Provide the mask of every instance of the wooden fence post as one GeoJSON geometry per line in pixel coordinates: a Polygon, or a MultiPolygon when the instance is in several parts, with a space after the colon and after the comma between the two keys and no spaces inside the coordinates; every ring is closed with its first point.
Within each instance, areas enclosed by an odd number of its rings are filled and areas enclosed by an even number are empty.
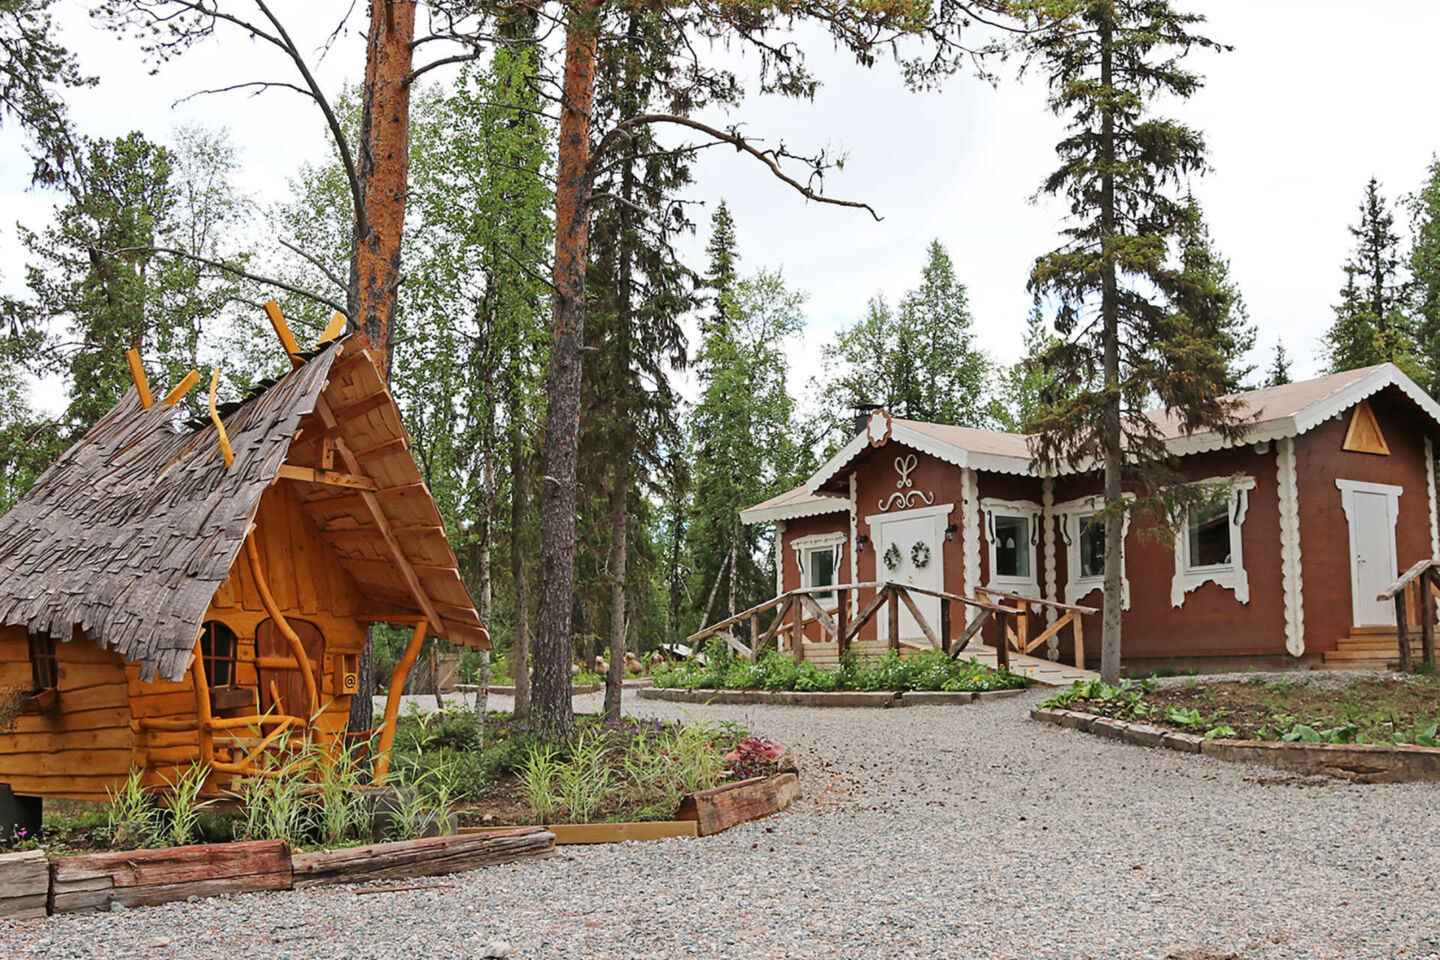
{"type": "Polygon", "coordinates": [[[792,654],[797,663],[804,661],[803,636],[803,619],[802,604],[797,600],[793,605],[792,654]]]}
{"type": "Polygon", "coordinates": [[[952,611],[950,599],[941,597],[940,601],[939,626],[942,652],[949,654],[951,645],[951,617],[952,611]]]}
{"type": "Polygon", "coordinates": [[[887,611],[889,635],[889,646],[891,650],[899,651],[900,647],[899,628],[899,614],[900,602],[895,589],[887,585],[887,611]]]}
{"type": "Polygon", "coordinates": [[[1008,625],[1004,618],[1010,614],[1002,614],[996,619],[999,627],[997,650],[997,666],[1008,670],[1010,661],[1009,654],[1008,625]]]}
{"type": "Polygon", "coordinates": [[[1397,636],[1399,644],[1400,658],[1400,668],[1402,673],[1410,673],[1410,657],[1407,614],[1406,589],[1400,589],[1394,596],[1397,636]]]}
{"type": "Polygon", "coordinates": [[[841,589],[836,592],[837,600],[837,656],[843,657],[848,653],[849,643],[847,636],[849,621],[848,601],[849,591],[845,589],[841,589]]]}
{"type": "Polygon", "coordinates": [[[751,663],[757,663],[760,657],[759,642],[759,614],[750,617],[751,663]]]}
{"type": "Polygon", "coordinates": [[[1434,641],[1435,621],[1434,604],[1431,594],[1431,572],[1428,570],[1417,579],[1417,593],[1418,615],[1420,623],[1422,647],[1422,662],[1430,666],[1434,667],[1434,641]]]}

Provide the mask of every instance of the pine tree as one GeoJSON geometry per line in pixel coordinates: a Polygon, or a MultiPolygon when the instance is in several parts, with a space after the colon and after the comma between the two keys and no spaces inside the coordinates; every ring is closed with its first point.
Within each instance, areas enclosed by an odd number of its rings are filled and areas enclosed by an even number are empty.
{"type": "Polygon", "coordinates": [[[17,124],[29,140],[33,165],[31,181],[38,185],[74,187],[83,148],[74,135],[62,95],[63,89],[93,85],[97,80],[82,73],[73,54],[57,42],[50,10],[55,0],[5,0],[0,5],[0,130],[8,123],[17,124]]]}
{"type": "Polygon", "coordinates": [[[1404,287],[1400,273],[1399,237],[1395,230],[1394,217],[1380,191],[1378,181],[1372,177],[1366,187],[1358,224],[1348,228],[1357,245],[1345,266],[1346,282],[1341,291],[1341,302],[1335,306],[1335,318],[1324,339],[1327,367],[1334,372],[1386,362],[1396,363],[1413,375],[1418,374],[1411,323],[1404,309],[1404,287]]]}
{"type": "Polygon", "coordinates": [[[1440,158],[1431,158],[1425,182],[1417,193],[1407,199],[1412,221],[1412,244],[1408,259],[1408,266],[1411,277],[1408,305],[1415,321],[1415,364],[1425,376],[1423,382],[1432,396],[1440,395],[1440,158]]]}
{"type": "Polygon", "coordinates": [[[1172,505],[1176,487],[1163,438],[1145,410],[1158,400],[1187,433],[1207,428],[1235,434],[1232,407],[1222,399],[1227,364],[1212,323],[1200,323],[1183,307],[1207,290],[1173,256],[1187,228],[1186,180],[1206,168],[1203,137],[1180,122],[1152,115],[1153,100],[1189,98],[1203,83],[1199,76],[1181,67],[1183,56],[1193,49],[1223,49],[1194,30],[1204,18],[1175,10],[1168,0],[1082,0],[1065,22],[1036,36],[1036,51],[1049,74],[1051,110],[1069,119],[1067,136],[1056,146],[1062,165],[1043,183],[1042,192],[1067,198],[1071,212],[1066,245],[1037,259],[1030,278],[1031,290],[1056,302],[1056,329],[1062,339],[1044,358],[1047,375],[1033,448],[1042,464],[1094,462],[1103,473],[1106,542],[1101,676],[1114,683],[1120,672],[1123,497],[1124,487],[1140,485],[1150,504],[1172,505]]]}
{"type": "Polygon", "coordinates": [[[1248,389],[1256,367],[1247,359],[1256,342],[1256,327],[1249,320],[1243,299],[1236,284],[1230,276],[1230,264],[1216,250],[1198,202],[1190,196],[1177,238],[1180,268],[1183,275],[1174,295],[1174,304],[1199,336],[1212,340],[1225,359],[1226,371],[1223,386],[1224,392],[1233,393],[1248,389]]]}
{"type": "Polygon", "coordinates": [[[1277,340],[1271,363],[1267,371],[1264,386],[1269,387],[1281,386],[1292,382],[1290,363],[1283,341],[1277,340]]]}
{"type": "Polygon", "coordinates": [[[989,405],[989,418],[1002,430],[1017,433],[1031,433],[1041,408],[1041,399],[1048,381],[1044,358],[1059,342],[1042,313],[1039,304],[1035,304],[1027,320],[1023,343],[1024,353],[1020,361],[997,372],[994,395],[989,405]]]}

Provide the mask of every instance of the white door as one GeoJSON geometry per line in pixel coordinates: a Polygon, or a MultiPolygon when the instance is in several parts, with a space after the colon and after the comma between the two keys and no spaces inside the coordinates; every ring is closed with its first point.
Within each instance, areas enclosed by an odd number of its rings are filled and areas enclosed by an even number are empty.
{"type": "MultiPolygon", "coordinates": [[[[943,590],[943,542],[940,533],[944,525],[944,517],[931,515],[911,518],[898,518],[881,522],[879,527],[877,563],[879,580],[917,586],[936,591],[943,590]],[[892,568],[885,560],[888,554],[896,565],[892,568]]],[[[933,632],[939,632],[939,598],[916,593],[911,596],[933,632]]],[[[899,616],[900,638],[929,644],[913,616],[902,602],[899,616]]],[[[880,621],[879,636],[882,642],[889,643],[889,615],[883,610],[877,614],[880,621]]]]}
{"type": "Polygon", "coordinates": [[[1350,527],[1354,626],[1390,625],[1394,623],[1393,602],[1376,599],[1397,578],[1393,499],[1385,493],[1354,490],[1350,527]]]}

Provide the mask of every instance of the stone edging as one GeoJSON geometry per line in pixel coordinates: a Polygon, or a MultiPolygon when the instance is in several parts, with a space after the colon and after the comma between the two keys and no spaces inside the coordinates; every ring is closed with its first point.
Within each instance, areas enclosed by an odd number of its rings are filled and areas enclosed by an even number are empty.
{"type": "Polygon", "coordinates": [[[662,700],[682,703],[740,705],[783,705],[787,706],[888,708],[918,706],[967,704],[979,700],[1002,699],[1026,693],[1024,688],[980,692],[966,691],[953,692],[937,691],[788,691],[652,688],[638,690],[637,696],[641,699],[662,700]]]}
{"type": "Polygon", "coordinates": [[[1364,744],[1337,744],[1220,739],[1208,740],[1202,737],[1152,725],[1103,717],[1084,712],[1036,707],[1029,712],[1032,719],[1144,746],[1163,747],[1228,761],[1258,763],[1306,775],[1327,775],[1362,783],[1392,783],[1440,779],[1440,749],[1408,745],[1364,744]]]}

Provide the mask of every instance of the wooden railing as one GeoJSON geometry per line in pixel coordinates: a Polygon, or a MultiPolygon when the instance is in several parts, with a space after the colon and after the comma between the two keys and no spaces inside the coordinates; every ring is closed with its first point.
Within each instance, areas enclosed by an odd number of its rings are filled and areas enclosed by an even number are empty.
{"type": "MultiPolygon", "coordinates": [[[[695,646],[712,637],[717,637],[738,654],[754,662],[771,642],[780,650],[788,648],[797,660],[804,660],[804,628],[810,624],[817,624],[822,636],[836,643],[841,656],[846,655],[863,627],[883,611],[887,619],[889,648],[897,650],[904,646],[922,649],[926,646],[900,637],[900,609],[907,609],[930,647],[956,657],[990,620],[1020,617],[1022,609],[984,600],[893,582],[868,582],[791,590],[688,636],[687,643],[695,646]],[[938,625],[931,626],[915,599],[916,594],[939,599],[938,625]],[[974,610],[961,635],[952,639],[953,604],[974,610]],[[761,616],[773,610],[775,615],[762,634],[761,616]],[[835,597],[835,606],[827,610],[816,597],[835,597]],[[854,591],[858,609],[852,621],[850,614],[850,592],[854,591]],[[750,643],[744,643],[736,634],[747,629],[750,643]],[[875,591],[867,602],[859,603],[866,591],[875,591]]],[[[1003,667],[1009,665],[1009,644],[1002,642],[997,648],[997,660],[1003,667]]]]}
{"type": "Polygon", "coordinates": [[[1012,644],[1017,652],[1028,655],[1032,650],[1054,638],[1058,638],[1067,626],[1072,630],[1074,665],[1083,670],[1085,665],[1083,616],[1099,613],[1096,608],[1067,604],[1005,591],[977,588],[977,594],[996,602],[1005,601],[1019,610],[1013,625],[1007,623],[1004,631],[1008,646],[1012,644]],[[1029,618],[1032,613],[1038,613],[1046,609],[1056,610],[1060,615],[1037,635],[1031,638],[1029,618]]]}
{"type": "Polygon", "coordinates": [[[1437,666],[1435,638],[1436,620],[1436,598],[1440,596],[1440,560],[1425,559],[1417,562],[1376,598],[1381,601],[1392,601],[1394,605],[1401,671],[1408,673],[1411,667],[1410,628],[1419,626],[1423,661],[1433,669],[1437,666]]]}

